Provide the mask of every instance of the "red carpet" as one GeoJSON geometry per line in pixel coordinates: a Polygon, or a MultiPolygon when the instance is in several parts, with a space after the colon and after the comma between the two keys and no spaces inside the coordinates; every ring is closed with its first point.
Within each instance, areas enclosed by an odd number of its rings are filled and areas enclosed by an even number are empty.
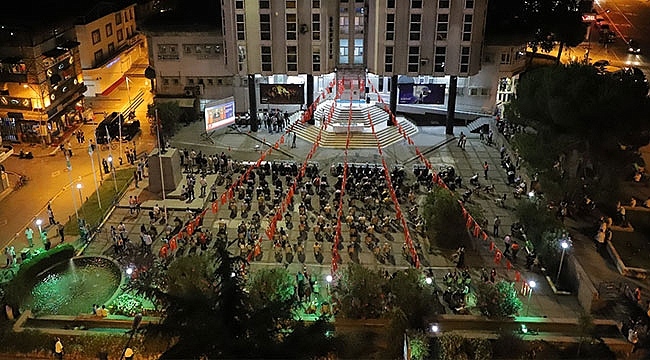
{"type": "Polygon", "coordinates": [[[125,77],[123,76],[114,83],[104,91],[100,94],[103,96],[107,96],[125,81],[125,77]]]}

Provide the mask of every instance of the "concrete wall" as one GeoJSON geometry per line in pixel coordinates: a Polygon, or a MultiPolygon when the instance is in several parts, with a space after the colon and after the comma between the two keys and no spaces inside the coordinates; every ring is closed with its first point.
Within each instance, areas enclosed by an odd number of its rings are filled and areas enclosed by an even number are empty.
{"type": "Polygon", "coordinates": [[[572,292],[577,295],[578,301],[586,313],[590,313],[594,302],[598,300],[599,296],[597,290],[591,281],[588,275],[575,257],[571,253],[565,260],[565,273],[572,285],[572,292]]]}

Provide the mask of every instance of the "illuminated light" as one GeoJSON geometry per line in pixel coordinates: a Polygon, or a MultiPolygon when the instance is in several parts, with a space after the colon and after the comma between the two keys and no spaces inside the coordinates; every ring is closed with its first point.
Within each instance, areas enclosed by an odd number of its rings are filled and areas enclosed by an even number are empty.
{"type": "Polygon", "coordinates": [[[561,246],[563,249],[567,249],[569,246],[569,245],[566,241],[562,241],[561,246]]]}
{"type": "Polygon", "coordinates": [[[28,88],[28,85],[27,84],[23,84],[24,89],[25,88],[28,88]]]}
{"type": "Polygon", "coordinates": [[[438,333],[440,330],[440,329],[438,324],[432,324],[430,328],[430,331],[434,333],[438,333]]]}
{"type": "Polygon", "coordinates": [[[330,283],[334,280],[333,279],[332,275],[329,275],[329,273],[326,277],[326,281],[329,283],[330,283]]]}
{"type": "Polygon", "coordinates": [[[426,277],[425,280],[426,284],[431,285],[433,282],[432,278],[430,277],[426,277]]]}
{"type": "Polygon", "coordinates": [[[76,186],[77,189],[82,189],[83,185],[81,183],[77,183],[76,186]]]}
{"type": "Polygon", "coordinates": [[[35,222],[37,226],[41,226],[43,222],[41,219],[37,219],[35,222]]]}
{"type": "Polygon", "coordinates": [[[529,197],[532,198],[534,197],[535,193],[532,191],[531,190],[528,194],[529,197]]]}
{"type": "Polygon", "coordinates": [[[120,57],[118,57],[116,58],[112,61],[107,64],[106,65],[106,66],[104,67],[109,68],[120,60],[120,57]]]}
{"type": "Polygon", "coordinates": [[[235,272],[231,272],[231,278],[233,278],[237,275],[236,274],[235,272]]]}
{"type": "Polygon", "coordinates": [[[528,283],[530,287],[534,289],[536,286],[536,282],[534,280],[530,280],[532,281],[528,281],[530,282],[528,283]]]}
{"type": "Polygon", "coordinates": [[[528,330],[525,324],[522,324],[521,327],[521,331],[524,335],[525,334],[529,331],[528,330]]]}
{"type": "Polygon", "coordinates": [[[127,275],[132,275],[134,271],[135,270],[131,267],[128,267],[125,272],[126,272],[127,275]]]}
{"type": "Polygon", "coordinates": [[[109,163],[113,161],[113,160],[112,156],[109,155],[107,159],[107,160],[109,163]]]}

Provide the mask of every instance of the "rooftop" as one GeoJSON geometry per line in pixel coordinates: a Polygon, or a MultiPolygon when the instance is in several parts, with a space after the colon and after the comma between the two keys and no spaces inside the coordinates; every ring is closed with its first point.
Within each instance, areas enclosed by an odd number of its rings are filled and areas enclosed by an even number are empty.
{"type": "Polygon", "coordinates": [[[138,24],[143,31],[157,32],[155,31],[210,31],[221,30],[221,10],[219,1],[193,0],[188,0],[176,8],[164,9],[148,18],[144,24],[138,24]]]}

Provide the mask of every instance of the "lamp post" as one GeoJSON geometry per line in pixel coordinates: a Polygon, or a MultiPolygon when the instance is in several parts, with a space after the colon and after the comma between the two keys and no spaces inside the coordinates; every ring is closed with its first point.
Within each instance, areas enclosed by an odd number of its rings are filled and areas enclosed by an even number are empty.
{"type": "Polygon", "coordinates": [[[327,285],[328,296],[331,296],[330,291],[330,284],[332,283],[333,279],[332,275],[328,274],[326,277],[326,281],[327,285]]]}
{"type": "Polygon", "coordinates": [[[529,312],[531,296],[533,291],[536,286],[536,282],[534,280],[530,280],[532,281],[529,281],[528,285],[530,288],[528,295],[528,298],[526,312],[526,316],[528,316],[529,312]]]}
{"type": "Polygon", "coordinates": [[[77,183],[76,186],[76,187],[78,190],[79,196],[80,206],[82,210],[84,220],[86,220],[87,219],[85,211],[85,209],[83,206],[83,201],[82,190],[83,186],[81,183],[77,183]]]}
{"type": "Polygon", "coordinates": [[[66,164],[68,176],[69,183],[71,192],[72,200],[75,211],[75,216],[78,220],[79,219],[78,208],[76,202],[76,201],[72,187],[72,183],[73,183],[71,174],[72,168],[72,167],[68,153],[66,153],[66,164]]]}
{"type": "Polygon", "coordinates": [[[166,224],[168,219],[167,220],[168,215],[167,211],[166,200],[164,174],[162,160],[162,156],[165,152],[163,139],[161,138],[160,131],[160,121],[158,115],[158,109],[155,109],[156,132],[158,144],[158,152],[159,166],[160,174],[161,188],[163,207],[163,215],[166,224]]]}
{"type": "Polygon", "coordinates": [[[118,190],[116,181],[115,170],[113,163],[113,158],[110,154],[107,159],[107,160],[109,164],[110,170],[112,174],[114,185],[115,192],[117,195],[118,190]]]}
{"type": "Polygon", "coordinates": [[[562,269],[563,262],[564,256],[565,258],[565,253],[569,245],[568,241],[565,239],[563,239],[561,243],[562,252],[557,275],[556,276],[555,282],[556,284],[558,283],[560,274],[562,269]]]}
{"type": "MultiPolygon", "coordinates": [[[[96,176],[96,171],[93,156],[92,157],[95,147],[95,146],[92,141],[92,140],[88,141],[90,142],[88,148],[88,153],[91,161],[91,165],[93,174],[93,178],[96,194],[97,196],[99,209],[103,209],[102,208],[101,200],[96,176]]],[[[101,175],[101,170],[100,172],[100,177],[101,175]]]]}

